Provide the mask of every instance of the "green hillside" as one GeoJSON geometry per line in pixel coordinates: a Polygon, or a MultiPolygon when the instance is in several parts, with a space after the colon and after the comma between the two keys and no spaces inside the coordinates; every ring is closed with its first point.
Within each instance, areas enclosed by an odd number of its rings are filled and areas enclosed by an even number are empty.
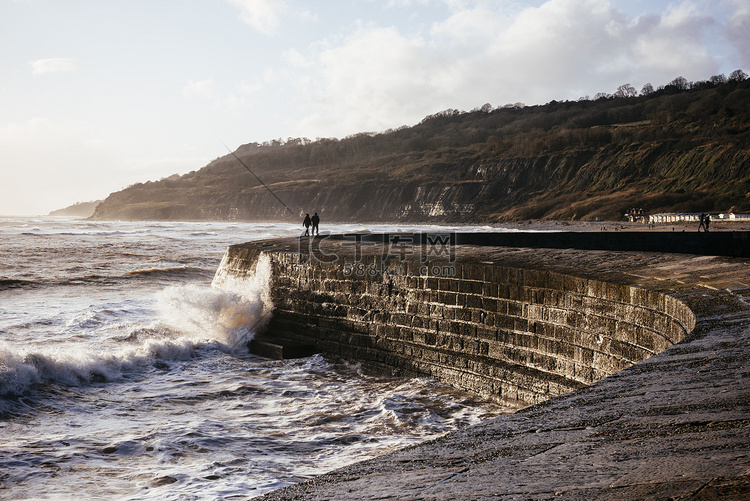
{"type": "Polygon", "coordinates": [[[616,95],[530,106],[482,107],[469,112],[447,110],[425,118],[417,125],[376,133],[361,133],[341,139],[294,139],[242,145],[235,153],[267,186],[273,194],[231,154],[189,174],[136,185],[112,194],[96,208],[95,219],[178,219],[296,220],[300,213],[317,211],[328,221],[488,222],[530,219],[619,219],[630,207],[642,207],[648,212],[675,211],[750,211],[750,80],[739,70],[728,79],[718,76],[703,82],[690,83],[680,78],[654,91],[637,93],[623,85],[616,95]]]}

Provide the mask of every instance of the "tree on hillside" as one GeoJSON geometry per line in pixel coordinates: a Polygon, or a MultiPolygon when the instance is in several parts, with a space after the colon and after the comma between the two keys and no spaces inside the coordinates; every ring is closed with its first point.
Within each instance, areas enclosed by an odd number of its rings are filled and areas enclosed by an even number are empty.
{"type": "Polygon", "coordinates": [[[746,79],[747,79],[747,74],[743,71],[741,69],[737,69],[730,74],[729,81],[738,82],[742,81],[746,79]]]}
{"type": "Polygon", "coordinates": [[[688,90],[690,87],[690,83],[684,77],[680,76],[670,82],[668,85],[669,86],[681,91],[688,90]]]}
{"type": "Polygon", "coordinates": [[[620,85],[614,95],[616,97],[634,97],[638,94],[635,88],[629,84],[624,84],[620,85]]]}

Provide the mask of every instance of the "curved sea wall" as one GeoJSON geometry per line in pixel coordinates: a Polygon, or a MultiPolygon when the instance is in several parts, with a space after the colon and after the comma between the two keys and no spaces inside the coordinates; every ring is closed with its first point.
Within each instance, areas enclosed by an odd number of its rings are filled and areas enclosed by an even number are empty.
{"type": "Polygon", "coordinates": [[[448,383],[457,388],[526,404],[536,403],[592,383],[654,355],[685,338],[695,326],[695,315],[684,303],[661,292],[541,269],[526,269],[481,259],[467,247],[450,258],[423,260],[413,252],[384,257],[382,246],[370,245],[351,253],[339,241],[327,250],[289,241],[260,242],[229,247],[217,273],[218,282],[227,277],[242,278],[252,273],[262,252],[271,259],[275,312],[265,335],[313,345],[324,354],[371,363],[393,372],[426,375],[448,383]]]}

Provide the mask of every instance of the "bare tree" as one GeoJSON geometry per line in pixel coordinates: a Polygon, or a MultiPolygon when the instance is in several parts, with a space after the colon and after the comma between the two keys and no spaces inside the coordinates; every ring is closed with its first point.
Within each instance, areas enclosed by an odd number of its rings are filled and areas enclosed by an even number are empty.
{"type": "Polygon", "coordinates": [[[727,82],[727,77],[723,74],[718,74],[720,75],[715,75],[710,77],[709,81],[714,85],[716,85],[723,84],[727,82]]]}
{"type": "Polygon", "coordinates": [[[674,87],[679,90],[688,90],[690,87],[690,83],[684,77],[680,76],[669,82],[668,86],[669,85],[674,87]]]}
{"type": "Polygon", "coordinates": [[[654,93],[654,89],[651,83],[646,83],[643,87],[641,91],[641,95],[646,96],[651,94],[654,93]]]}
{"type": "Polygon", "coordinates": [[[477,112],[490,113],[493,109],[492,105],[490,103],[486,103],[480,107],[477,107],[472,110],[472,112],[477,112]]]}
{"type": "Polygon", "coordinates": [[[748,78],[747,74],[742,70],[741,69],[737,69],[731,73],[729,77],[729,81],[738,82],[742,81],[748,78]]]}
{"type": "Polygon", "coordinates": [[[614,97],[634,97],[638,94],[634,87],[628,83],[626,84],[620,85],[614,95],[614,97]]]}

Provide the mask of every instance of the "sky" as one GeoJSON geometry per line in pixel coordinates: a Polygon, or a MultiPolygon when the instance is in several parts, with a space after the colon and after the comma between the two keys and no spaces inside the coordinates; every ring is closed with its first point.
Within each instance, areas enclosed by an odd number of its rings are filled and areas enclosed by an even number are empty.
{"type": "Polygon", "coordinates": [[[446,109],[471,110],[488,103],[495,107],[511,103],[538,104],[614,92],[626,82],[639,90],[648,82],[658,88],[681,76],[692,82],[741,69],[750,74],[750,0],[339,0],[0,0],[0,215],[38,215],[79,202],[101,199],[132,184],[194,171],[243,144],[290,138],[341,138],[360,132],[377,132],[417,123],[424,117],[446,109]]]}

